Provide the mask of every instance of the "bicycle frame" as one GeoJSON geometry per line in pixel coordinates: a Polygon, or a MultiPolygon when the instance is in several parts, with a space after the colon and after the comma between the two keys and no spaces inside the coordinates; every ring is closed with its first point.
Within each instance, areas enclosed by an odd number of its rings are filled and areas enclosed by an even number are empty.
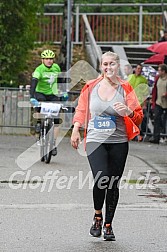
{"type": "MultiPolygon", "coordinates": [[[[41,161],[47,163],[47,164],[50,163],[52,154],[52,151],[55,146],[54,133],[54,119],[56,119],[61,120],[60,113],[60,111],[69,111],[71,114],[71,108],[70,106],[70,110],[62,104],[60,103],[43,102],[39,102],[37,106],[35,107],[40,107],[41,109],[40,114],[39,112],[37,117],[36,115],[36,118],[41,119],[41,127],[39,137],[40,149],[40,153],[41,161]],[[46,107],[42,107],[45,103],[46,107]]],[[[60,120],[58,124],[62,124],[60,122],[60,120]]]]}
{"type": "Polygon", "coordinates": [[[41,161],[46,163],[50,163],[52,154],[52,150],[54,146],[55,143],[54,138],[54,118],[49,118],[47,117],[43,120],[40,133],[40,151],[41,161]]]}
{"type": "Polygon", "coordinates": [[[54,134],[54,119],[60,119],[59,115],[61,108],[66,109],[64,108],[63,108],[62,104],[49,103],[50,106],[48,106],[48,103],[41,102],[40,106],[42,105],[46,105],[46,107],[41,107],[41,117],[43,114],[44,118],[41,118],[41,127],[39,139],[40,139],[40,153],[41,161],[47,163],[47,164],[50,163],[52,154],[52,151],[55,145],[54,134]],[[52,109],[52,106],[54,106],[54,109],[52,109]],[[55,106],[55,105],[57,105],[56,109],[55,106]]]}

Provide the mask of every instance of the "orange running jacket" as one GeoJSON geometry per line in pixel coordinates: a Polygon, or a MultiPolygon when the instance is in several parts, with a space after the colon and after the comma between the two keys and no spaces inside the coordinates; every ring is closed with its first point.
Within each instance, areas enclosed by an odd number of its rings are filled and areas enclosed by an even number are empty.
{"type": "MultiPolygon", "coordinates": [[[[126,95],[125,96],[126,104],[130,109],[134,111],[134,116],[130,118],[129,116],[124,116],[124,120],[125,122],[128,140],[132,139],[136,136],[140,134],[140,131],[138,126],[141,124],[143,117],[143,112],[136,95],[133,89],[129,83],[129,82],[122,80],[119,77],[118,79],[124,90],[126,95]]],[[[89,98],[92,90],[103,78],[104,77],[100,75],[97,79],[91,80],[86,84],[85,85],[81,91],[81,93],[78,102],[73,120],[73,125],[75,122],[79,122],[81,127],[84,127],[84,137],[86,141],[86,137],[88,122],[91,117],[91,115],[89,111],[89,98]]]]}

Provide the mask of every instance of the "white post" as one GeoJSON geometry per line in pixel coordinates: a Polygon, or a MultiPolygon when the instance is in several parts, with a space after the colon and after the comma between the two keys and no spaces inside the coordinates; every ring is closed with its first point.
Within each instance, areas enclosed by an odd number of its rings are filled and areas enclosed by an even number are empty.
{"type": "Polygon", "coordinates": [[[142,16],[143,11],[143,7],[144,6],[140,5],[139,14],[139,42],[140,46],[142,43],[142,32],[143,30],[142,28],[143,22],[142,18],[143,14],[142,16]]]}
{"type": "Polygon", "coordinates": [[[71,10],[72,6],[71,8],[71,0],[66,1],[68,2],[67,5],[67,60],[66,71],[68,71],[70,67],[71,61],[71,16],[72,18],[71,10]]]}
{"type": "Polygon", "coordinates": [[[78,43],[79,41],[79,5],[77,5],[76,8],[76,25],[75,38],[76,41],[74,42],[78,43]]]}

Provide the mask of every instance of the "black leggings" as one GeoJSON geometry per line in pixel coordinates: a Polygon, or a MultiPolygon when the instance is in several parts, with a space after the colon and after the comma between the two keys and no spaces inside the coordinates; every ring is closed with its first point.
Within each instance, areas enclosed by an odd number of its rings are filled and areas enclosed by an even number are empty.
{"type": "Polygon", "coordinates": [[[160,134],[161,128],[163,129],[163,133],[165,133],[166,123],[166,119],[167,109],[165,109],[160,106],[156,104],[155,106],[154,115],[155,113],[154,118],[154,139],[158,141],[160,140],[160,134]],[[164,119],[162,121],[162,115],[164,115],[164,119]],[[166,114],[162,114],[165,112],[166,114]]]}
{"type": "Polygon", "coordinates": [[[92,143],[87,143],[86,148],[88,158],[93,175],[94,179],[93,195],[94,205],[94,210],[102,210],[105,199],[105,205],[106,209],[105,214],[105,223],[110,223],[112,222],[117,205],[119,197],[119,181],[123,173],[128,152],[129,146],[128,142],[122,143],[118,143],[110,144],[104,143],[100,144],[95,142],[90,142],[92,143]]]}

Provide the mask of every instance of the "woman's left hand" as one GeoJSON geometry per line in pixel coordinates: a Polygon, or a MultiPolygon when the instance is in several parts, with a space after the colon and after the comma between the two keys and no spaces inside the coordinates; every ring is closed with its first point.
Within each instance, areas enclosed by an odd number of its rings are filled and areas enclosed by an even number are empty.
{"type": "Polygon", "coordinates": [[[124,104],[120,102],[117,102],[113,104],[113,109],[121,116],[128,116],[132,117],[134,112],[128,107],[124,104]]]}

